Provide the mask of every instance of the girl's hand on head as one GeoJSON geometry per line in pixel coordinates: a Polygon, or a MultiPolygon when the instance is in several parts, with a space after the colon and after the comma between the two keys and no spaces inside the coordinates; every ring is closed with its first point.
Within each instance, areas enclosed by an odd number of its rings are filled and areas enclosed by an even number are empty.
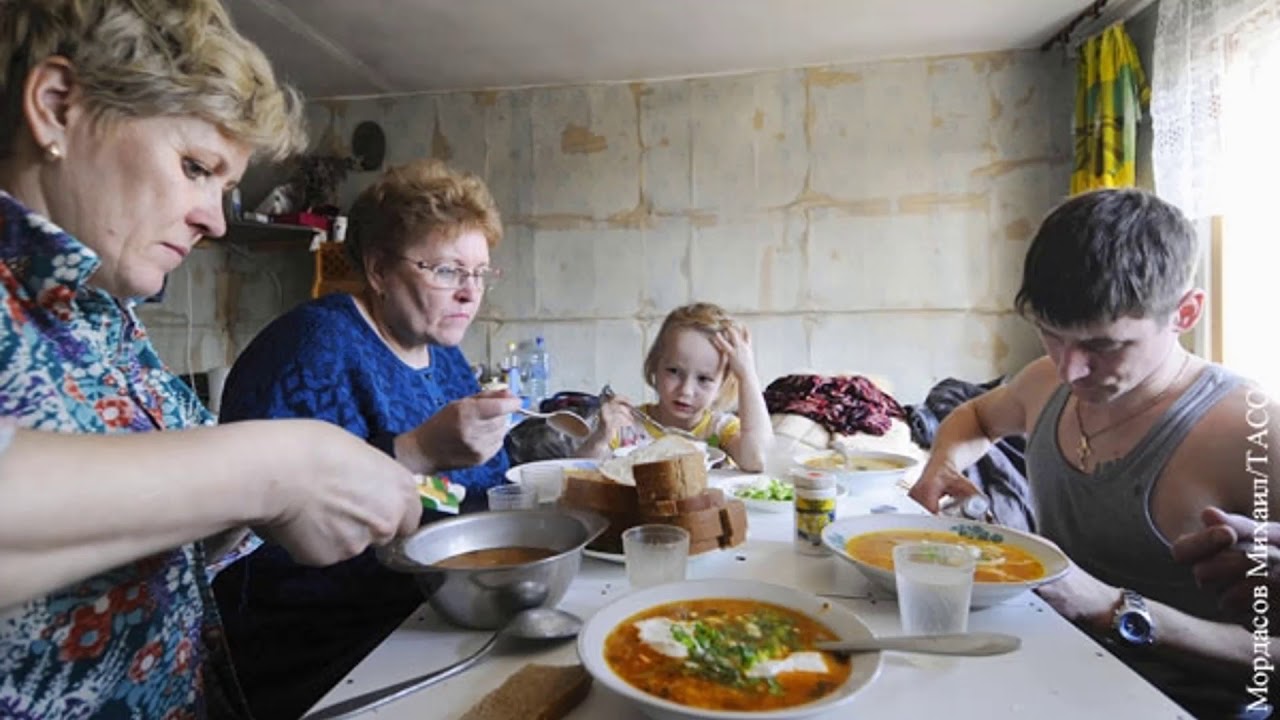
{"type": "Polygon", "coordinates": [[[755,363],[748,329],[741,325],[735,324],[712,337],[712,343],[716,348],[726,359],[730,372],[740,379],[751,373],[755,373],[755,363]]]}

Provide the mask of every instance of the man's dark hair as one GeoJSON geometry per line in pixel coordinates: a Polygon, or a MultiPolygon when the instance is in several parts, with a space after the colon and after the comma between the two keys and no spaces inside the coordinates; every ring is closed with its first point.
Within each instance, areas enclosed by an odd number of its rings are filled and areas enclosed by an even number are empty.
{"type": "Polygon", "coordinates": [[[1022,284],[1015,299],[1020,312],[1056,327],[1069,328],[1131,316],[1145,318],[1171,313],[1190,286],[1198,255],[1195,231],[1183,214],[1174,206],[1149,193],[1132,189],[1109,189],[1085,193],[1069,199],[1053,210],[1041,225],[1026,255],[1022,284]]]}

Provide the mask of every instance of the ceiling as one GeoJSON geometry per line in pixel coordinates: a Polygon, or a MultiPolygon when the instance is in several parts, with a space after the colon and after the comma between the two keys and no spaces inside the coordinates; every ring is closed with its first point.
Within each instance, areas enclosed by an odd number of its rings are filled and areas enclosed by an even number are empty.
{"type": "MultiPolygon", "coordinates": [[[[265,49],[280,74],[314,98],[660,79],[881,59],[958,54],[1037,47],[1090,4],[1092,0],[225,0],[241,30],[265,49]]],[[[1099,23],[1130,14],[1151,0],[1112,0],[1099,23]]]]}

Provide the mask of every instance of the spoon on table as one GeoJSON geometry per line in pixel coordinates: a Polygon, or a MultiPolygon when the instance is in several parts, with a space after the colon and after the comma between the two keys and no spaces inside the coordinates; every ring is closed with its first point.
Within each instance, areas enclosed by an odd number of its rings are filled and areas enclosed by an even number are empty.
{"type": "Polygon", "coordinates": [[[548,413],[544,413],[522,408],[516,411],[528,417],[545,419],[548,425],[556,430],[572,437],[581,439],[590,435],[591,429],[585,419],[569,410],[559,410],[548,413]]]}
{"type": "Polygon", "coordinates": [[[987,656],[1004,654],[1019,649],[1021,642],[1018,637],[999,633],[962,633],[934,635],[899,636],[833,641],[822,641],[814,644],[815,649],[844,654],[885,650],[929,654],[969,656],[987,656]]]}
{"type": "Polygon", "coordinates": [[[467,670],[489,654],[497,645],[499,638],[507,637],[525,640],[541,641],[562,640],[576,637],[584,622],[573,614],[553,608],[531,608],[519,613],[474,653],[444,668],[335,703],[304,716],[303,720],[336,720],[357,714],[407,696],[429,686],[467,670]]]}

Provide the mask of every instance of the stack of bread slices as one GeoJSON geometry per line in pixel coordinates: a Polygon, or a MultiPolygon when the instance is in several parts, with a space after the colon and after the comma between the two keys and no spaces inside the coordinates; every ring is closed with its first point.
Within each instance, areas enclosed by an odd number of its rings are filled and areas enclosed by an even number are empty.
{"type": "Polygon", "coordinates": [[[720,489],[708,487],[705,454],[696,444],[676,436],[666,436],[629,454],[603,463],[598,470],[565,470],[565,488],[559,502],[565,507],[591,510],[604,516],[611,525],[589,547],[603,552],[622,553],[621,532],[633,526],[643,524],[666,524],[680,527],[690,532],[690,555],[741,544],[746,539],[747,515],[742,501],[728,498],[720,489]]]}

